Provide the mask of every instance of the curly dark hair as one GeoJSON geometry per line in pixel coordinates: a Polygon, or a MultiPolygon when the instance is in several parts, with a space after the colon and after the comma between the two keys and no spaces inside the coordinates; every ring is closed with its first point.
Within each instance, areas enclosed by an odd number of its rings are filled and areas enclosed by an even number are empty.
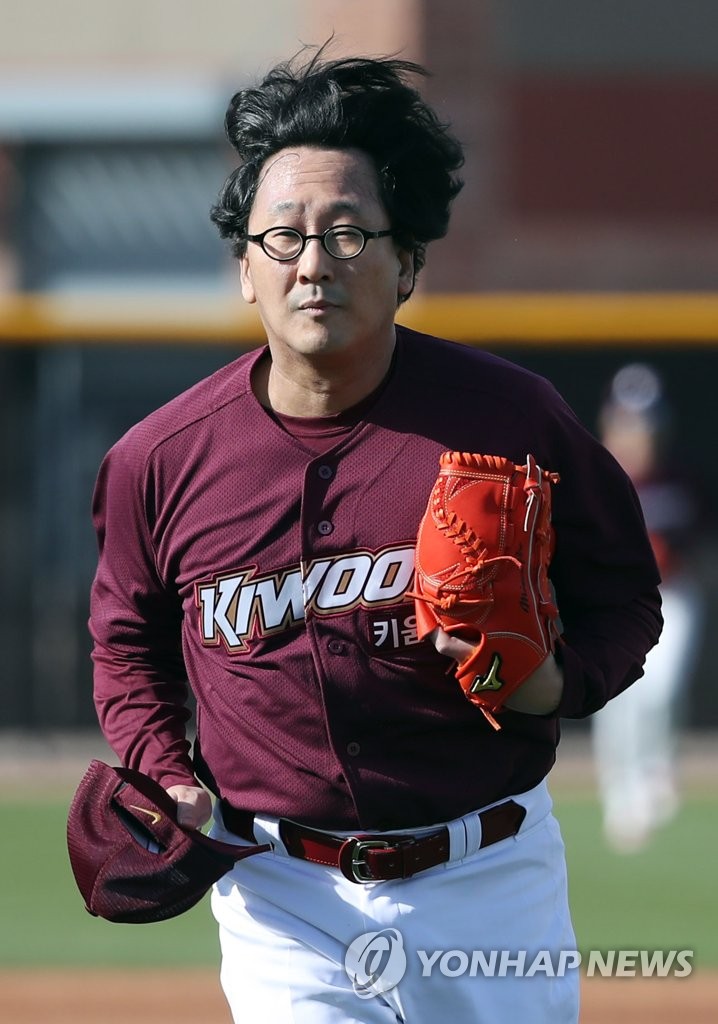
{"type": "Polygon", "coordinates": [[[424,264],[427,243],[447,234],[450,204],[464,184],[454,173],[463,165],[463,148],[415,89],[405,81],[407,75],[427,76],[428,71],[416,63],[389,57],[358,57],[324,60],[324,45],[306,62],[301,61],[308,48],[270,70],[258,86],[237,91],[230,102],[225,119],[226,136],[242,160],[225,183],[210,214],[222,237],[231,239],[234,256],[241,256],[245,250],[247,225],[263,165],[270,156],[291,145],[361,150],[369,156],[377,170],[381,199],[387,211],[397,244],[413,253],[415,275],[424,264]]]}

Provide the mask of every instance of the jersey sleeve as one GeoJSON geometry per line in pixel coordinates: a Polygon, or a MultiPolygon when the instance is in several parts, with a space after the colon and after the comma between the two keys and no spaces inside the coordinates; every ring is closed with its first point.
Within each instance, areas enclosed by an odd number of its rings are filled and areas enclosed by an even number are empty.
{"type": "Polygon", "coordinates": [[[92,639],[94,702],[103,734],[124,765],[147,773],[165,786],[176,784],[198,785],[193,773],[186,724],[191,716],[181,645],[181,606],[178,595],[159,577],[148,519],[153,501],[144,457],[129,434],[110,451],[100,468],[93,498],[93,519],[99,550],[97,570],[91,590],[89,627],[92,639]]]}
{"type": "Polygon", "coordinates": [[[615,459],[579,421],[573,412],[549,384],[554,399],[550,400],[550,455],[545,464],[561,474],[553,494],[553,519],[557,546],[549,575],[555,588],[564,641],[557,654],[564,671],[564,691],[557,713],[560,717],[581,718],[592,714],[642,676],[646,654],[658,641],[662,626],[659,574],[635,488],[615,459]]]}

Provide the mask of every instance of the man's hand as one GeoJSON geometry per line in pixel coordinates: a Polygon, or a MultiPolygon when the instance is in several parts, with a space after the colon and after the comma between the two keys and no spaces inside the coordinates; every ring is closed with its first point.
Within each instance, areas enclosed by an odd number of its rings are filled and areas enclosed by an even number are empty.
{"type": "Polygon", "coordinates": [[[177,802],[177,819],[179,824],[186,828],[201,828],[210,818],[212,814],[212,801],[208,792],[202,788],[183,785],[174,785],[167,788],[167,793],[177,802]]]}
{"type": "MultiPolygon", "coordinates": [[[[549,655],[538,667],[504,703],[507,708],[527,714],[540,715],[549,714],[556,710],[560,702],[563,690],[563,672],[553,656],[549,655]]],[[[465,660],[474,650],[474,645],[467,641],[447,633],[442,628],[437,628],[428,635],[438,652],[458,662],[465,660]]]]}

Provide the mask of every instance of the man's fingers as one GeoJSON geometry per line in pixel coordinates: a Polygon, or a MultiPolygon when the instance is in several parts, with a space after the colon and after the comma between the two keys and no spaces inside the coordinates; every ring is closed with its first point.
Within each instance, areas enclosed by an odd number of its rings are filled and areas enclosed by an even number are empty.
{"type": "Polygon", "coordinates": [[[437,651],[441,654],[454,660],[458,663],[464,661],[474,650],[476,645],[458,637],[449,634],[440,627],[438,627],[429,634],[429,638],[433,643],[437,651]]]}
{"type": "Polygon", "coordinates": [[[183,785],[175,785],[167,788],[167,793],[177,802],[177,822],[185,828],[199,828],[210,819],[212,812],[212,801],[208,793],[200,787],[194,787],[183,785]]]}

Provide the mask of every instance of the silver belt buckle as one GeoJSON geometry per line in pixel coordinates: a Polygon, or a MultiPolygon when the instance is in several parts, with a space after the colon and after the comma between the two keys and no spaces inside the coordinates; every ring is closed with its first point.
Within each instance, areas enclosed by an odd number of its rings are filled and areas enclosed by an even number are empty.
{"type": "Polygon", "coordinates": [[[371,849],[389,849],[393,844],[382,840],[368,839],[361,839],[356,837],[352,837],[355,844],[352,850],[351,859],[351,873],[355,881],[361,883],[371,882],[375,880],[371,874],[364,858],[365,852],[371,849]]]}

